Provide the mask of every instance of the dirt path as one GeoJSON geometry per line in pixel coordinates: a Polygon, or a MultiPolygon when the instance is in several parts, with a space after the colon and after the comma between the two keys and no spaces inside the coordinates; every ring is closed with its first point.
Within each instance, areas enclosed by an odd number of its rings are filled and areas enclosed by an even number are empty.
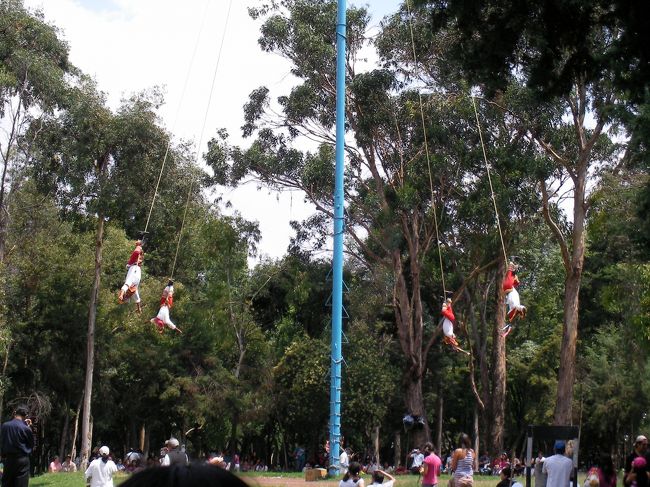
{"type": "Polygon", "coordinates": [[[252,487],[305,487],[309,486],[314,487],[337,487],[340,482],[337,480],[327,481],[323,480],[315,482],[306,482],[303,478],[291,477],[276,477],[270,476],[268,477],[244,477],[245,482],[252,487]]]}

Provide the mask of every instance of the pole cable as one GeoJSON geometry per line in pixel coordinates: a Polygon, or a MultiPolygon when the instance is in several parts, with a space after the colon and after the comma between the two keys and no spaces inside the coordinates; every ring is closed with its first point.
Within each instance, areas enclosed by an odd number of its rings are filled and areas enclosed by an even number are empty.
{"type": "Polygon", "coordinates": [[[154,192],[148,214],[144,230],[144,236],[146,236],[152,213],[165,166],[169,153],[172,141],[171,134],[174,133],[179,117],[181,108],[182,108],[186,92],[197,51],[200,38],[204,28],[207,16],[207,12],[210,0],[207,0],[205,5],[200,28],[198,32],[184,82],[179,102],[171,130],[170,135],[162,162],[160,172],[158,176],[154,192]]]}
{"type": "MultiPolygon", "coordinates": [[[[218,54],[213,73],[211,86],[202,124],[202,128],[200,133],[199,142],[196,149],[195,165],[198,165],[201,153],[200,149],[202,145],[209,112],[214,90],[218,70],[230,17],[231,10],[233,1],[231,0],[229,2],[218,54]]],[[[176,249],[172,267],[169,279],[173,279],[175,269],[181,241],[187,215],[190,200],[194,183],[194,178],[191,178],[184,211],[181,227],[178,237],[176,249]]]]}
{"type": "MultiPolygon", "coordinates": [[[[418,90],[419,107],[423,133],[428,172],[430,190],[434,221],[435,230],[439,261],[441,281],[445,298],[447,294],[445,280],[442,256],[437,213],[431,168],[430,155],[426,127],[422,97],[420,90],[418,90]]],[[[413,28],[412,15],[410,5],[410,0],[406,0],[405,3],[407,10],[409,21],[409,26],[414,65],[414,70],[417,78],[418,72],[418,64],[415,45],[413,28]]]]}
{"type": "Polygon", "coordinates": [[[504,258],[504,262],[507,267],[508,264],[508,260],[502,231],[500,223],[500,219],[492,183],[491,175],[483,137],[476,104],[475,97],[471,96],[478,131],[484,160],[488,178],[492,201],[494,206],[495,216],[504,258]]]}

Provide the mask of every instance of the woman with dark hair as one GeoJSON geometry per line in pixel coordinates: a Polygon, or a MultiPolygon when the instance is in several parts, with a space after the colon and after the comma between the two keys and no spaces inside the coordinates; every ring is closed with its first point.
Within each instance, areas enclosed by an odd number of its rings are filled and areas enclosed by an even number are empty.
{"type": "Polygon", "coordinates": [[[365,487],[364,481],[361,477],[361,467],[360,463],[355,461],[350,463],[347,471],[340,482],[338,487],[365,487]]]}
{"type": "Polygon", "coordinates": [[[201,463],[186,465],[178,464],[166,467],[150,468],[134,474],[121,485],[123,487],[248,487],[246,483],[233,474],[221,468],[212,465],[201,463]]]}
{"type": "Polygon", "coordinates": [[[617,473],[614,467],[611,455],[604,453],[600,457],[599,462],[599,466],[597,472],[599,483],[599,487],[616,487],[617,479],[617,473]]]}
{"type": "Polygon", "coordinates": [[[459,446],[454,452],[452,456],[451,469],[454,473],[450,481],[450,487],[473,487],[473,475],[475,463],[475,454],[472,446],[470,437],[466,434],[462,433],[459,438],[459,446]]]}

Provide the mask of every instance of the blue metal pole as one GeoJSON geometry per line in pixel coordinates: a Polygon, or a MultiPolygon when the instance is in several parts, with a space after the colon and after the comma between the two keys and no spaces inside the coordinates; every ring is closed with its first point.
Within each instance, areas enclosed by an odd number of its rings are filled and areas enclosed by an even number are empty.
{"type": "Polygon", "coordinates": [[[342,308],[343,286],[343,243],[344,221],[344,197],[345,117],[346,15],[346,0],[338,0],[337,31],[336,118],[336,153],[334,207],[334,232],[332,314],[330,407],[330,429],[329,433],[330,451],[330,469],[338,474],[340,432],[341,422],[341,366],[343,358],[342,353],[342,308]]]}

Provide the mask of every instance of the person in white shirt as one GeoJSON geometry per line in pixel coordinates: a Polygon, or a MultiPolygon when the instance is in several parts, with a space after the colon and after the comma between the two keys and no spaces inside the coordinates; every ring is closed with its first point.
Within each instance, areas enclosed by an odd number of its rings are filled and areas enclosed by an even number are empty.
{"type": "Polygon", "coordinates": [[[559,440],[555,442],[554,448],[555,454],[552,456],[545,459],[542,469],[542,473],[547,475],[546,487],[567,487],[573,472],[573,461],[564,455],[566,446],[564,441],[559,440]]]}
{"type": "Polygon", "coordinates": [[[85,472],[85,478],[87,482],[90,478],[90,487],[113,487],[113,476],[118,470],[116,465],[109,457],[110,452],[108,446],[102,446],[99,451],[100,457],[92,461],[85,472]]]}
{"type": "Polygon", "coordinates": [[[347,473],[349,465],[349,450],[347,449],[343,449],[340,455],[339,459],[340,469],[340,473],[344,475],[347,473]]]}
{"type": "Polygon", "coordinates": [[[418,449],[414,449],[410,455],[413,460],[410,469],[413,474],[419,474],[423,463],[425,458],[423,453],[418,449]]]}

